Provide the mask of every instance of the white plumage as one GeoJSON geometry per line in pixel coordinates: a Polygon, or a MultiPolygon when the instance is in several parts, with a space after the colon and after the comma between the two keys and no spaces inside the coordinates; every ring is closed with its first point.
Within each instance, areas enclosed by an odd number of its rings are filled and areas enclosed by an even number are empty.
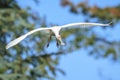
{"type": "MultiPolygon", "coordinates": [[[[56,26],[48,28],[40,28],[33,30],[29,32],[24,35],[23,35],[16,39],[10,42],[6,47],[6,49],[10,48],[10,47],[14,46],[24,39],[28,36],[32,34],[33,33],[38,32],[36,31],[47,30],[53,33],[51,34],[55,34],[53,35],[55,36],[57,40],[57,44],[58,46],[58,41],[59,41],[61,45],[65,45],[61,38],[60,34],[59,34],[61,29],[63,28],[72,27],[82,27],[80,28],[85,27],[99,26],[110,26],[111,23],[107,24],[95,23],[71,23],[73,24],[69,24],[61,26],[56,26]]],[[[50,39],[52,35],[50,34],[50,39]]],[[[49,42],[48,45],[49,47],[49,42]]]]}

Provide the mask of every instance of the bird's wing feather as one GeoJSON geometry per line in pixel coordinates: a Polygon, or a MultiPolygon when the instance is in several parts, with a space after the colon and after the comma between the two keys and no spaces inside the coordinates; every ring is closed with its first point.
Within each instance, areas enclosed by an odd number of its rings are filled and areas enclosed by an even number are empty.
{"type": "Polygon", "coordinates": [[[23,35],[12,41],[8,44],[7,43],[6,49],[7,49],[17,44],[24,39],[29,35],[30,35],[35,32],[43,30],[50,30],[50,28],[40,28],[33,30],[23,35]]]}
{"type": "Polygon", "coordinates": [[[112,24],[110,23],[106,24],[98,23],[89,23],[85,22],[87,23],[74,23],[61,26],[61,28],[73,27],[77,27],[75,26],[83,28],[86,27],[99,26],[110,26],[112,24]]]}

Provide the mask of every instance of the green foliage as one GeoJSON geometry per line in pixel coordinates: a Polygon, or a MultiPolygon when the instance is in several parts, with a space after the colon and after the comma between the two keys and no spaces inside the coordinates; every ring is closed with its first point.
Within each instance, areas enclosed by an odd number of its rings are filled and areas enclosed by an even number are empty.
{"type": "Polygon", "coordinates": [[[117,55],[115,49],[113,48],[109,48],[104,55],[104,57],[108,57],[111,53],[113,57],[114,55],[113,59],[116,60],[117,59],[117,55]]]}
{"type": "MultiPolygon", "coordinates": [[[[118,42],[114,40],[115,41],[111,41],[107,40],[107,37],[100,37],[98,33],[94,33],[94,31],[90,30],[90,31],[88,30],[84,31],[84,34],[81,34],[77,35],[78,32],[76,31],[75,41],[72,41],[75,46],[73,46],[79,49],[82,45],[82,48],[91,48],[92,46],[92,49],[91,49],[89,54],[92,54],[93,56],[93,52],[98,57],[105,57],[105,58],[112,54],[112,60],[118,60],[120,57],[119,58],[120,52],[119,54],[120,50],[119,51],[120,45],[118,40],[118,42]],[[79,36],[81,37],[78,37],[79,36]]],[[[74,13],[75,14],[81,14],[86,16],[85,21],[87,22],[91,22],[91,19],[95,19],[95,22],[98,22],[107,23],[112,21],[113,23],[114,24],[110,26],[114,26],[117,22],[118,24],[120,20],[120,7],[119,2],[117,6],[101,8],[98,6],[97,5],[89,6],[89,2],[90,1],[86,0],[77,4],[75,4],[71,1],[67,0],[61,0],[61,6],[66,7],[64,6],[69,6],[71,8],[70,10],[70,12],[74,13]],[[73,9],[75,10],[71,10],[71,9],[73,9]]],[[[113,29],[114,31],[114,27],[113,27],[108,28],[112,31],[113,29]]],[[[107,28],[103,28],[104,29],[101,29],[105,31],[109,29],[107,28]]],[[[80,31],[79,32],[80,34],[80,31]]]]}
{"type": "MultiPolygon", "coordinates": [[[[8,42],[18,37],[27,32],[36,28],[35,26],[39,24],[44,25],[45,23],[45,22],[43,23],[42,19],[36,15],[31,13],[30,14],[30,9],[25,9],[27,10],[22,9],[18,6],[17,2],[13,0],[3,0],[1,1],[0,2],[0,41],[0,79],[3,80],[36,80],[37,78],[44,79],[44,78],[49,79],[53,79],[56,75],[56,71],[59,71],[63,73],[62,70],[61,70],[57,68],[59,55],[55,56],[57,54],[53,53],[49,53],[50,55],[44,50],[44,46],[47,40],[45,38],[41,39],[40,36],[44,36],[44,34],[34,34],[26,39],[26,40],[9,50],[6,50],[5,47],[8,42]],[[26,43],[32,43],[30,44],[24,44],[26,43]]],[[[62,52],[58,52],[58,54],[60,53],[62,52]]]]}

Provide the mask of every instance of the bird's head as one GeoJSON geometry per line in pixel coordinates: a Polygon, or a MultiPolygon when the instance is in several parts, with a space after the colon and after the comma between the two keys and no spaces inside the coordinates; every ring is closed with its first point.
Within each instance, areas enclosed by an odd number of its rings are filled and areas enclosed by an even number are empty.
{"type": "Polygon", "coordinates": [[[66,44],[62,41],[61,35],[60,35],[56,37],[57,41],[57,43],[63,46],[66,44]]]}

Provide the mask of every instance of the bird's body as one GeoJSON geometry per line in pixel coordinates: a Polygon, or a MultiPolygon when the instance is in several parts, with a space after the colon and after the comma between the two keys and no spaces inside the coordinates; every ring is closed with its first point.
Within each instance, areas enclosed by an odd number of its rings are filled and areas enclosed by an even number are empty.
{"type": "MultiPolygon", "coordinates": [[[[61,45],[65,45],[61,38],[60,31],[62,28],[72,27],[76,26],[81,27],[86,27],[99,26],[110,26],[111,23],[107,24],[95,23],[71,23],[73,24],[69,24],[61,26],[56,26],[48,28],[40,28],[33,30],[29,32],[24,35],[23,35],[16,39],[10,42],[6,47],[6,49],[7,49],[17,44],[28,36],[36,32],[43,30],[48,30],[50,33],[50,38],[49,40],[50,42],[51,36],[55,36],[57,41],[57,45],[60,44],[58,42],[60,42],[61,45]]],[[[48,43],[47,47],[48,45],[49,47],[49,42],[48,43]]]]}

